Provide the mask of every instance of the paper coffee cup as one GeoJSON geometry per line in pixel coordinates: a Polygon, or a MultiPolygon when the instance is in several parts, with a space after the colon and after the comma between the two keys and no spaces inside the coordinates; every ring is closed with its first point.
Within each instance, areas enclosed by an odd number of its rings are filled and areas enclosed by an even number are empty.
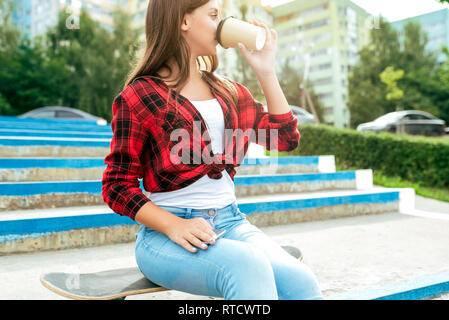
{"type": "Polygon", "coordinates": [[[217,40],[221,46],[226,49],[231,48],[237,48],[239,42],[244,44],[248,50],[255,50],[259,51],[264,47],[266,40],[266,32],[264,28],[251,24],[235,18],[233,16],[229,16],[221,21],[218,26],[217,31],[217,40]]]}

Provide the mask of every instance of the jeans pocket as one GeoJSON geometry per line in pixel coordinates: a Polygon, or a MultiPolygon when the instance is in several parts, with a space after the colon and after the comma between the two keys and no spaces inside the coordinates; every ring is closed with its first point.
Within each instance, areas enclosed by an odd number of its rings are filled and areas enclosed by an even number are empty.
{"type": "Polygon", "coordinates": [[[237,212],[238,214],[241,218],[246,219],[247,215],[245,213],[241,212],[239,208],[237,208],[237,212]]]}
{"type": "Polygon", "coordinates": [[[145,228],[140,232],[138,233],[136,241],[136,246],[139,245],[143,244],[145,246],[154,246],[154,239],[160,232],[157,231],[149,228],[145,228]]]}

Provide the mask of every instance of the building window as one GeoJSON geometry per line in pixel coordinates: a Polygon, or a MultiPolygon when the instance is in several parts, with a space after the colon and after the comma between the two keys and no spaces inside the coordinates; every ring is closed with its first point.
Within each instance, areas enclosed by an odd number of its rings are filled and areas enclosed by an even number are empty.
{"type": "Polygon", "coordinates": [[[305,31],[320,27],[327,25],[331,22],[330,21],[329,19],[321,19],[323,20],[318,20],[307,24],[301,25],[299,27],[299,31],[305,31]]]}
{"type": "Polygon", "coordinates": [[[324,109],[324,113],[325,115],[329,115],[333,114],[333,107],[327,107],[324,109]]]}
{"type": "Polygon", "coordinates": [[[334,98],[333,97],[333,93],[321,93],[323,94],[318,94],[317,96],[319,100],[330,99],[334,98]]]}
{"type": "Polygon", "coordinates": [[[314,86],[316,86],[327,85],[332,84],[333,80],[332,76],[327,78],[324,78],[315,80],[310,83],[314,86]]]}
{"type": "Polygon", "coordinates": [[[293,13],[283,16],[280,17],[275,20],[276,23],[281,23],[286,22],[295,18],[295,14],[293,13]]]}
{"type": "Polygon", "coordinates": [[[325,48],[321,49],[310,52],[310,56],[313,57],[317,57],[326,55],[330,55],[331,53],[331,48],[325,48]]]}
{"type": "Polygon", "coordinates": [[[323,71],[328,70],[332,68],[332,63],[324,63],[326,64],[321,64],[312,66],[309,71],[313,72],[318,71],[323,71]]]}
{"type": "Polygon", "coordinates": [[[325,4],[324,5],[320,5],[300,12],[297,15],[298,18],[304,18],[309,16],[318,14],[327,10],[329,5],[325,4]]]}

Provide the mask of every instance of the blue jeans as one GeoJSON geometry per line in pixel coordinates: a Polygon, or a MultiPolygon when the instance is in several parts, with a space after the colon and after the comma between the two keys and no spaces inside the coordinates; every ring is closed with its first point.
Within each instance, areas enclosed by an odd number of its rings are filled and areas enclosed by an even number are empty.
{"type": "Polygon", "coordinates": [[[322,294],[315,277],[309,267],[292,256],[258,228],[250,223],[235,202],[221,209],[193,209],[162,206],[160,207],[182,218],[188,219],[202,217],[217,229],[227,229],[226,233],[205,250],[200,249],[195,253],[190,252],[174,242],[164,234],[141,225],[136,238],[135,254],[138,267],[145,277],[155,283],[167,288],[198,295],[217,297],[221,297],[227,300],[290,300],[323,299],[322,294]]]}

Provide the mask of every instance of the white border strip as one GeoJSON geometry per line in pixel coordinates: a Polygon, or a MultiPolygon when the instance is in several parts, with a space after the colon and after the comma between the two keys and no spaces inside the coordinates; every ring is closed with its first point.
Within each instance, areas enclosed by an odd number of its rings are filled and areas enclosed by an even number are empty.
{"type": "Polygon", "coordinates": [[[318,171],[321,173],[335,173],[336,171],[335,160],[335,156],[333,155],[330,155],[326,156],[319,156],[318,163],[318,171]]]}

